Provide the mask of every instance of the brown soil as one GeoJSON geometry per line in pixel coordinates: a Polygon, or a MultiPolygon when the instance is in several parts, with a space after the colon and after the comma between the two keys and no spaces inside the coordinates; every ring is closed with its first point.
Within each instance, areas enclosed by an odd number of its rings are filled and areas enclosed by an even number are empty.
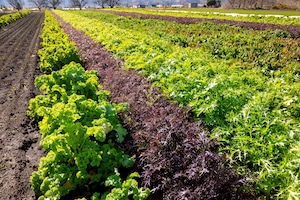
{"type": "Polygon", "coordinates": [[[4,15],[13,14],[15,12],[2,12],[1,14],[0,12],[0,17],[4,15]]]}
{"type": "Polygon", "coordinates": [[[38,164],[43,152],[39,146],[39,135],[37,126],[26,116],[26,112],[29,100],[37,94],[34,84],[34,79],[39,73],[39,60],[37,54],[39,48],[40,40],[39,36],[41,31],[44,14],[40,12],[35,12],[1,29],[0,30],[0,123],[0,198],[4,200],[9,199],[17,200],[18,199],[35,199],[35,195],[30,187],[29,178],[32,172],[37,169],[38,164]]]}
{"type": "Polygon", "coordinates": [[[0,17],[1,16],[8,14],[12,14],[14,12],[2,12],[4,13],[0,13],[0,17]]]}

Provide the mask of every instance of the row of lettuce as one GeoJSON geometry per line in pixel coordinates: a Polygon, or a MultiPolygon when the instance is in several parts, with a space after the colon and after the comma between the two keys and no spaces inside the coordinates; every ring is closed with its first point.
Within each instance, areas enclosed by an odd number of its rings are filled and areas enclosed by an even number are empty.
{"type": "Polygon", "coordinates": [[[0,28],[2,28],[15,21],[26,16],[27,15],[31,13],[31,11],[29,10],[23,10],[25,11],[21,11],[9,14],[2,15],[0,18],[0,28]]]}
{"type": "Polygon", "coordinates": [[[257,31],[246,30],[240,27],[225,25],[220,26],[210,22],[200,23],[189,25],[174,23],[163,20],[141,20],[137,18],[125,17],[120,17],[107,14],[100,15],[95,12],[91,13],[83,14],[83,16],[92,17],[102,21],[103,22],[112,24],[123,30],[141,32],[145,32],[152,38],[158,39],[180,47],[197,49],[197,52],[203,56],[209,56],[217,59],[226,60],[228,65],[231,65],[243,63],[242,68],[259,68],[268,76],[272,71],[284,68],[284,70],[298,70],[294,68],[298,64],[300,56],[298,40],[293,40],[285,31],[266,31],[262,34],[257,34],[257,31]]]}
{"type": "MultiPolygon", "coordinates": [[[[206,48],[179,45],[173,43],[169,37],[181,37],[176,31],[180,29],[180,25],[170,28],[167,37],[161,37],[164,27],[172,27],[171,22],[126,18],[108,14],[86,11],[54,11],[61,17],[77,29],[83,31],[97,42],[101,43],[118,57],[124,58],[126,67],[139,71],[150,79],[154,85],[161,87],[166,95],[183,106],[189,106],[197,118],[204,120],[211,129],[211,135],[219,141],[219,151],[237,168],[240,173],[245,174],[251,171],[259,193],[271,198],[286,199],[296,199],[300,197],[300,174],[299,170],[300,162],[300,131],[299,127],[300,105],[299,93],[300,89],[299,70],[299,40],[293,39],[286,33],[281,31],[265,31],[259,32],[230,27],[223,25],[214,25],[207,23],[185,26],[183,30],[187,32],[194,32],[201,25],[209,29],[212,37],[218,38],[226,45],[232,43],[241,45],[240,50],[245,52],[250,51],[254,53],[258,50],[255,45],[263,49],[258,43],[263,43],[265,51],[258,53],[257,56],[264,54],[257,62],[262,63],[258,65],[243,60],[243,54],[227,58],[228,53],[224,51],[224,56],[214,56],[213,52],[205,50],[206,48]],[[292,54],[285,62],[279,55],[287,51],[292,54]],[[250,41],[252,37],[259,39],[257,44],[250,41]]],[[[201,39],[202,32],[198,32],[199,36],[201,39]]],[[[210,45],[217,45],[212,41],[210,45]]],[[[256,55],[252,54],[254,60],[256,55]]]]}
{"type": "Polygon", "coordinates": [[[96,71],[86,71],[81,65],[75,44],[70,41],[55,18],[46,10],[44,26],[42,33],[42,48],[39,52],[41,60],[40,68],[45,74],[35,79],[35,84],[42,94],[30,100],[29,105],[28,115],[39,122],[39,128],[42,136],[40,144],[47,153],[45,157],[41,158],[38,170],[33,173],[30,179],[33,188],[39,199],[59,199],[75,191],[79,192],[79,196],[88,195],[82,199],[146,199],[150,193],[149,189],[139,188],[136,180],[139,176],[137,172],[130,173],[124,181],[126,174],[122,174],[123,169],[133,167],[134,159],[123,152],[117,144],[122,142],[127,133],[118,120],[117,113],[127,108],[126,104],[111,104],[108,100],[109,91],[101,90],[96,71]]]}
{"type": "MultiPolygon", "coordinates": [[[[116,9],[112,9],[115,10],[125,12],[132,12],[145,14],[160,15],[166,16],[185,17],[197,18],[214,19],[218,19],[231,20],[245,22],[254,22],[270,24],[285,25],[300,25],[300,18],[299,13],[293,12],[297,14],[298,15],[292,16],[281,15],[275,14],[264,14],[266,13],[258,14],[248,14],[228,13],[214,12],[210,12],[191,10],[173,10],[151,9],[134,9],[122,8],[118,8],[116,9]]],[[[251,12],[250,10],[249,13],[251,12]]]]}

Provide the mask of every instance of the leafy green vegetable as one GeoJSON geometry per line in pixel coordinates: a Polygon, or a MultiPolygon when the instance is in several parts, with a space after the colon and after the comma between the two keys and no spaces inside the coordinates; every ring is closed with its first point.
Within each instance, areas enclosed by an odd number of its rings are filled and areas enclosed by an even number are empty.
{"type": "MultiPolygon", "coordinates": [[[[35,84],[40,90],[42,94],[30,100],[29,105],[28,115],[33,118],[39,121],[39,126],[42,137],[40,144],[47,153],[46,157],[42,158],[37,171],[33,172],[30,181],[35,192],[39,197],[39,200],[46,199],[59,199],[73,190],[89,188],[93,193],[95,184],[105,188],[105,182],[113,175],[118,174],[118,181],[122,181],[116,170],[121,167],[128,168],[133,166],[134,162],[134,158],[126,154],[115,144],[123,142],[127,132],[120,124],[117,113],[126,109],[126,104],[110,104],[107,99],[109,92],[104,90],[100,90],[101,86],[98,83],[98,78],[95,71],[85,71],[81,65],[71,61],[69,64],[65,65],[58,71],[52,71],[57,68],[50,67],[52,72],[47,75],[43,75],[35,79],[35,84]]],[[[99,199],[106,196],[109,190],[113,194],[121,188],[125,196],[133,195],[134,199],[146,199],[150,194],[149,189],[138,188],[137,180],[132,179],[139,175],[133,175],[123,182],[121,187],[116,188],[110,185],[105,189],[103,194],[95,192],[91,199],[99,199]]],[[[46,20],[51,17],[47,11],[46,20]]],[[[47,60],[54,54],[47,54],[47,60]]],[[[58,29],[50,28],[50,32],[58,29]]],[[[56,42],[54,39],[51,44],[56,42]]],[[[52,63],[51,66],[57,64],[52,63]]]]}
{"type": "Polygon", "coordinates": [[[25,10],[23,11],[19,11],[14,13],[8,14],[6,14],[0,17],[0,28],[2,28],[11,23],[21,18],[22,18],[31,13],[31,11],[29,10],[25,10]]]}
{"type": "Polygon", "coordinates": [[[43,40],[41,44],[43,48],[38,51],[39,56],[41,61],[40,66],[41,70],[47,72],[51,72],[59,69],[66,64],[70,63],[71,61],[80,62],[80,59],[78,55],[78,51],[74,43],[70,41],[66,33],[64,33],[60,25],[57,21],[51,14],[50,12],[45,12],[44,28],[41,35],[43,40]]]}
{"type": "Polygon", "coordinates": [[[239,171],[244,174],[250,170],[255,176],[254,180],[259,192],[264,194],[268,198],[286,199],[295,197],[299,198],[299,171],[297,167],[299,158],[298,146],[300,130],[299,125],[299,53],[299,39],[293,39],[284,31],[256,31],[222,25],[214,25],[206,22],[188,25],[179,25],[175,23],[156,20],[147,20],[127,18],[104,13],[85,11],[68,12],[64,11],[55,11],[67,22],[76,28],[83,31],[92,38],[103,45],[117,57],[124,58],[126,66],[139,71],[150,79],[154,85],[161,87],[165,94],[183,106],[189,106],[197,118],[204,120],[211,130],[211,135],[219,141],[219,149],[221,154],[228,158],[239,171]]]}

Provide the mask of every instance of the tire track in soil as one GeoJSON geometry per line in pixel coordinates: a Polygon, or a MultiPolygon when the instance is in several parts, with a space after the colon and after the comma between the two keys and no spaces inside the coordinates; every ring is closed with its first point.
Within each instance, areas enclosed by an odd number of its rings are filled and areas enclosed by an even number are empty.
{"type": "Polygon", "coordinates": [[[36,124],[30,121],[26,114],[29,100],[38,93],[34,86],[34,78],[40,74],[39,65],[39,59],[37,53],[40,43],[40,35],[42,27],[42,23],[44,18],[44,13],[40,12],[34,12],[0,30],[0,123],[0,195],[1,199],[36,199],[34,193],[30,187],[29,178],[32,172],[37,169],[40,158],[43,154],[38,142],[40,137],[36,124]]]}
{"type": "MultiPolygon", "coordinates": [[[[22,31],[26,30],[25,27],[18,29],[15,27],[21,27],[24,19],[20,19],[12,23],[11,24],[11,25],[5,27],[1,30],[0,35],[1,41],[2,43],[1,48],[1,59],[5,59],[2,57],[3,55],[3,53],[9,49],[5,48],[2,47],[6,46],[4,47],[9,47],[12,43],[12,39],[13,41],[19,38],[14,37],[11,37],[11,35],[17,35],[22,33],[22,31]],[[4,52],[2,52],[3,50],[4,52]],[[9,38],[10,37],[12,38],[9,38]],[[4,39],[6,40],[3,40],[4,39]]],[[[27,23],[29,24],[26,24],[26,28],[28,28],[31,24],[27,23]]]]}

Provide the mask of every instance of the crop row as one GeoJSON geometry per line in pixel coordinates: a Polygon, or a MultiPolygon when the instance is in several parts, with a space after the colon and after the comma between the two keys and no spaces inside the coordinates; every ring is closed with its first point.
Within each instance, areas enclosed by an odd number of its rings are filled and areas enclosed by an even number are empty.
{"type": "Polygon", "coordinates": [[[157,87],[153,87],[147,79],[138,73],[131,70],[127,70],[122,68],[118,59],[113,59],[112,54],[107,51],[101,44],[97,44],[89,37],[82,32],[75,29],[69,24],[58,18],[64,30],[77,45],[81,55],[84,56],[84,61],[86,69],[95,69],[101,78],[100,81],[103,87],[111,91],[110,100],[115,103],[126,102],[130,105],[128,112],[124,112],[120,113],[121,122],[130,132],[130,137],[125,140],[123,144],[127,151],[130,155],[134,154],[137,160],[136,166],[141,174],[141,183],[144,187],[148,187],[152,190],[150,198],[170,200],[179,199],[195,199],[204,200],[213,198],[224,199],[253,199],[253,184],[249,183],[245,176],[241,176],[237,175],[235,170],[228,166],[228,162],[222,156],[218,156],[215,150],[216,144],[215,140],[209,140],[208,133],[202,121],[194,121],[191,113],[185,108],[181,108],[175,103],[170,102],[167,98],[163,97],[162,93],[157,87]]]}
{"type": "MultiPolygon", "coordinates": [[[[269,197],[277,197],[281,199],[291,199],[300,197],[299,190],[300,186],[299,177],[299,122],[300,110],[299,105],[299,64],[295,63],[288,68],[280,65],[275,69],[253,67],[247,68],[247,62],[241,62],[239,58],[233,62],[221,57],[215,57],[199,48],[183,47],[161,39],[143,28],[139,29],[146,22],[137,20],[133,29],[119,27],[118,21],[127,19],[117,18],[111,22],[103,21],[99,16],[103,13],[76,12],[56,11],[66,22],[70,23],[76,28],[84,31],[91,37],[117,56],[125,59],[126,66],[142,72],[158,86],[162,88],[166,95],[177,101],[184,106],[190,106],[196,117],[203,119],[211,129],[212,137],[219,139],[220,153],[227,157],[231,162],[242,173],[246,173],[249,169],[255,176],[255,180],[258,191],[269,197]]],[[[269,38],[273,37],[279,41],[284,41],[288,36],[272,32],[255,32],[259,34],[266,34],[269,38]]],[[[214,34],[218,34],[220,29],[226,33],[224,26],[216,25],[214,34]]],[[[244,31],[243,37],[250,41],[246,34],[251,37],[252,32],[244,31]]],[[[193,25],[186,26],[186,31],[193,29],[193,25]]],[[[282,50],[289,48],[289,43],[286,43],[282,50]]],[[[272,66],[276,59],[267,61],[272,66]]],[[[221,38],[230,41],[235,37],[225,38],[221,38]]],[[[288,38],[292,43],[297,41],[288,38]]]]}
{"type": "Polygon", "coordinates": [[[247,22],[255,22],[271,24],[286,25],[300,25],[300,20],[299,16],[277,16],[270,15],[248,14],[225,13],[204,12],[192,10],[188,11],[169,10],[141,9],[129,9],[120,8],[116,9],[112,9],[118,11],[131,12],[147,14],[160,15],[168,16],[185,17],[197,18],[216,19],[221,19],[238,21],[247,22]]]}
{"type": "MultiPolygon", "coordinates": [[[[40,132],[42,136],[40,144],[47,153],[41,160],[37,171],[33,172],[30,181],[35,192],[39,199],[59,199],[75,190],[83,192],[83,196],[93,199],[126,199],[130,198],[137,199],[145,199],[150,193],[148,189],[138,188],[138,173],[134,172],[128,175],[126,179],[122,180],[121,175],[122,169],[132,167],[135,159],[127,155],[118,147],[117,143],[122,143],[127,132],[119,122],[117,114],[122,110],[126,109],[126,104],[112,104],[108,102],[109,91],[101,90],[96,71],[85,71],[81,64],[73,61],[69,57],[75,57],[77,50],[64,33],[56,19],[47,10],[45,18],[45,24],[42,35],[43,47],[39,53],[44,59],[52,62],[46,68],[52,74],[45,74],[35,79],[35,84],[42,94],[30,100],[29,105],[28,115],[39,121],[40,132]],[[53,62],[53,58],[57,58],[55,48],[59,51],[62,44],[73,50],[64,52],[67,54],[53,62]],[[47,56],[44,52],[51,52],[47,56]]],[[[78,56],[75,60],[80,60],[78,56]]]]}
{"type": "Polygon", "coordinates": [[[46,13],[46,17],[44,21],[44,27],[41,36],[42,40],[41,44],[42,48],[38,52],[40,60],[40,69],[44,72],[50,72],[55,71],[61,69],[64,65],[68,64],[72,61],[79,63],[81,62],[78,53],[75,43],[70,41],[66,33],[64,33],[60,26],[60,24],[55,20],[51,16],[47,11],[46,13]]]}
{"type": "Polygon", "coordinates": [[[15,21],[31,13],[31,11],[27,10],[23,11],[20,11],[15,13],[9,14],[4,15],[0,17],[0,28],[2,28],[15,21]]]}
{"type": "Polygon", "coordinates": [[[83,16],[92,17],[106,23],[110,23],[121,29],[139,32],[145,32],[151,37],[180,47],[197,49],[199,55],[212,57],[216,60],[219,59],[228,61],[228,65],[233,65],[237,62],[238,64],[243,63],[242,68],[258,68],[264,73],[269,75],[270,71],[279,69],[292,70],[297,66],[300,58],[299,44],[299,40],[295,40],[290,37],[288,33],[279,30],[259,32],[252,30],[246,30],[240,27],[225,25],[220,26],[210,22],[201,23],[189,25],[174,23],[163,20],[154,20],[152,19],[144,20],[128,17],[121,17],[114,15],[104,13],[100,15],[95,12],[81,13],[83,16]]]}
{"type": "Polygon", "coordinates": [[[103,10],[100,11],[105,12],[109,12],[117,15],[124,16],[129,16],[142,19],[154,19],[165,20],[174,22],[182,24],[195,24],[201,22],[212,22],[215,24],[226,24],[228,25],[242,27],[246,29],[262,30],[284,30],[290,33],[292,37],[296,38],[300,38],[300,26],[298,25],[284,25],[270,24],[255,22],[244,22],[232,20],[214,19],[199,18],[193,17],[180,17],[168,15],[164,15],[146,14],[134,12],[123,12],[112,10],[107,11],[103,10]]]}

